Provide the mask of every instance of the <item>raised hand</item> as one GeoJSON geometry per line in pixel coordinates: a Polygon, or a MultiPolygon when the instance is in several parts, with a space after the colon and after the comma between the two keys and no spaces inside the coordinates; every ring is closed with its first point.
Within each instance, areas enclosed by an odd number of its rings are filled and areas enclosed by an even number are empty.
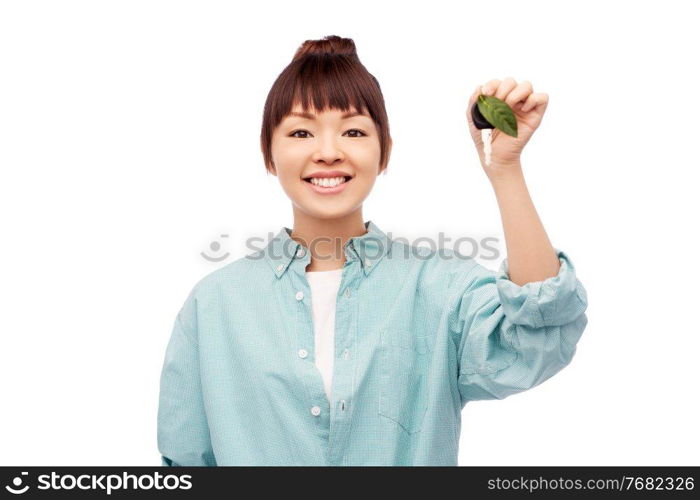
{"type": "Polygon", "coordinates": [[[509,77],[501,80],[494,79],[483,85],[477,86],[470,98],[466,113],[469,128],[480,158],[482,166],[489,177],[500,174],[506,169],[519,167],[521,152],[541,122],[548,103],[548,95],[544,93],[535,93],[529,80],[517,83],[513,78],[509,77]],[[506,102],[514,112],[517,121],[518,137],[512,137],[497,129],[492,129],[491,146],[491,163],[486,166],[481,131],[476,128],[471,117],[471,109],[480,94],[493,96],[506,102]]]}

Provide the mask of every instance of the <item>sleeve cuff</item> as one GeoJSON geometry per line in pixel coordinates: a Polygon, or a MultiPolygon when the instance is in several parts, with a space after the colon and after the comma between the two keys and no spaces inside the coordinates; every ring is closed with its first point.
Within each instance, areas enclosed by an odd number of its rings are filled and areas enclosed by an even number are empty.
{"type": "Polygon", "coordinates": [[[560,268],[558,274],[543,281],[531,282],[521,286],[510,281],[508,271],[508,258],[504,259],[497,273],[496,282],[498,292],[505,316],[513,323],[538,328],[549,326],[560,326],[571,322],[583,314],[587,307],[587,295],[585,289],[576,276],[575,269],[568,255],[562,251],[555,248],[560,264],[560,268]]]}

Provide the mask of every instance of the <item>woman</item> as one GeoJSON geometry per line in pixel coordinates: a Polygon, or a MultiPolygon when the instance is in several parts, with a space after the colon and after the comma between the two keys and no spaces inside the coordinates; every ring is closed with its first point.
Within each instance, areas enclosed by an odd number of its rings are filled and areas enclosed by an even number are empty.
{"type": "Polygon", "coordinates": [[[393,240],[372,221],[363,221],[362,205],[379,174],[386,171],[392,145],[380,85],[358,60],[353,40],[331,36],[304,43],[273,85],[265,105],[261,141],[266,170],[277,177],[293,205],[294,229],[283,227],[266,246],[204,277],[195,285],[176,318],[162,370],[157,443],[165,465],[457,465],[461,410],[468,401],[503,398],[540,384],[569,364],[586,325],[587,296],[567,255],[551,246],[525,187],[519,156],[541,119],[547,104],[547,94],[533,93],[530,83],[496,79],[473,91],[466,116],[483,167],[495,191],[503,220],[508,256],[497,273],[444,248],[439,252],[393,240]],[[469,110],[480,92],[501,98],[513,108],[518,122],[517,139],[494,130],[490,163],[485,164],[481,135],[472,122],[469,110]]]}

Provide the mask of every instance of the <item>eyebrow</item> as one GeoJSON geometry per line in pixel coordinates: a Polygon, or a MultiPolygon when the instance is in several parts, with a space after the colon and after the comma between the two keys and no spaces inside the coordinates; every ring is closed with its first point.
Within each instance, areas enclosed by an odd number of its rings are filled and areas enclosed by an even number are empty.
{"type": "MultiPolygon", "coordinates": [[[[288,116],[295,116],[305,118],[311,120],[315,120],[315,115],[310,113],[302,112],[290,112],[288,116]]],[[[356,116],[366,116],[361,113],[357,111],[346,112],[342,115],[341,119],[345,119],[350,118],[356,116]]]]}

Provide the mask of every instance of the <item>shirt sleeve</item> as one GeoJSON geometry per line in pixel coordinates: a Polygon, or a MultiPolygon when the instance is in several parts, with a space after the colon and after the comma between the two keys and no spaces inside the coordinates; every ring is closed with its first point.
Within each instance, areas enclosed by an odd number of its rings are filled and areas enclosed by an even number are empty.
{"type": "Polygon", "coordinates": [[[193,290],[176,317],[165,355],[165,359],[161,373],[157,428],[157,438],[162,466],[216,466],[203,400],[199,373],[199,348],[194,332],[196,328],[196,301],[193,290]]]}
{"type": "Polygon", "coordinates": [[[457,335],[458,385],[463,407],[470,400],[502,399],[510,395],[527,390],[545,381],[569,364],[575,353],[577,343],[587,324],[587,293],[576,276],[574,267],[567,254],[555,248],[560,264],[558,274],[543,281],[531,282],[521,286],[510,281],[508,273],[508,259],[504,260],[497,273],[478,264],[471,269],[465,285],[452,303],[451,324],[457,335]]]}

